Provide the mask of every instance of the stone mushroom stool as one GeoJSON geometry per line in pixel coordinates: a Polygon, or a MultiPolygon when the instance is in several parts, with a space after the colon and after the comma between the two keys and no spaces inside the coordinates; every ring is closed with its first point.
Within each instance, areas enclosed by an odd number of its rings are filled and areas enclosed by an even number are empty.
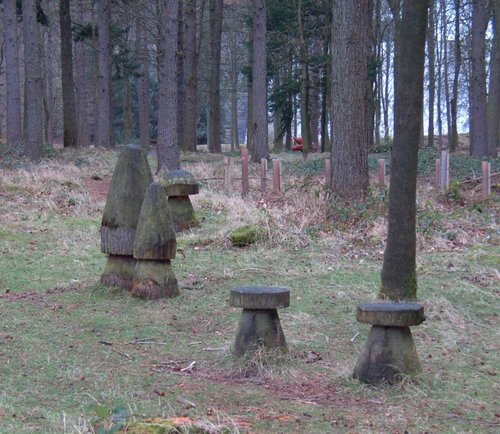
{"type": "Polygon", "coordinates": [[[416,303],[367,303],[358,305],[357,310],[357,321],[373,325],[366,343],[361,353],[354,369],[354,377],[366,383],[377,386],[386,383],[390,384],[399,380],[402,375],[414,376],[422,370],[409,326],[420,325],[425,319],[423,306],[416,303]]]}
{"type": "Polygon", "coordinates": [[[281,349],[286,351],[286,342],[277,311],[278,307],[288,307],[290,304],[290,292],[287,288],[255,286],[253,287],[238,287],[231,290],[229,304],[233,307],[238,307],[243,309],[235,341],[231,350],[234,355],[238,356],[242,356],[246,353],[255,351],[260,348],[271,349],[281,349]]]}
{"type": "Polygon", "coordinates": [[[168,203],[176,231],[178,232],[193,226],[196,222],[193,207],[188,195],[199,194],[199,185],[191,173],[185,170],[178,170],[172,170],[162,174],[159,182],[163,186],[168,197],[168,203]]]}

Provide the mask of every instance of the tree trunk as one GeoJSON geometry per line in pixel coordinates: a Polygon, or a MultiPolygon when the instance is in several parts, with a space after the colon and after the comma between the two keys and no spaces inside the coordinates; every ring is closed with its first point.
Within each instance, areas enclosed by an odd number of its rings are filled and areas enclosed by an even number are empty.
{"type": "Polygon", "coordinates": [[[180,156],[177,138],[177,77],[176,73],[177,65],[176,59],[177,39],[177,34],[178,0],[161,0],[160,7],[160,31],[159,50],[158,117],[158,138],[157,142],[158,162],[158,173],[168,170],[180,169],[180,156]]]}
{"type": "Polygon", "coordinates": [[[43,151],[43,109],[42,105],[43,99],[43,79],[41,71],[41,59],[39,46],[40,40],[40,34],[37,21],[36,0],[24,0],[22,5],[23,17],[23,28],[25,63],[25,127],[24,143],[25,145],[25,153],[28,158],[35,161],[41,159],[43,151]]]}
{"type": "Polygon", "coordinates": [[[390,136],[389,117],[390,96],[389,91],[390,87],[389,84],[389,80],[391,68],[391,56],[392,50],[391,41],[387,39],[386,44],[385,61],[385,70],[384,89],[382,103],[383,112],[384,134],[384,142],[387,144],[389,141],[390,136]]]}
{"type": "Polygon", "coordinates": [[[183,134],[184,140],[184,148],[186,151],[195,152],[197,141],[197,128],[198,106],[197,98],[198,80],[198,59],[196,25],[196,0],[187,0],[184,5],[185,9],[184,18],[185,25],[184,46],[185,57],[184,62],[184,72],[186,107],[185,113],[184,130],[183,134]]]}
{"type": "Polygon", "coordinates": [[[6,86],[6,138],[8,144],[16,144],[22,141],[21,102],[19,60],[19,44],[17,23],[16,0],[5,0],[3,16],[4,26],[5,56],[6,86]]]}
{"type": "MultiPolygon", "coordinates": [[[[87,63],[85,49],[86,47],[84,41],[79,41],[75,47],[75,57],[77,68],[77,81],[78,129],[79,146],[86,147],[91,144],[90,139],[90,135],[88,115],[88,81],[86,77],[87,73],[87,63]]],[[[82,26],[86,22],[85,18],[83,1],[79,0],[77,3],[77,19],[82,26]]]]}
{"type": "Polygon", "coordinates": [[[332,176],[334,192],[338,197],[348,200],[365,198],[369,185],[368,162],[368,150],[372,141],[370,124],[371,84],[367,69],[371,56],[371,34],[372,0],[362,0],[354,2],[335,0],[333,5],[332,62],[332,109],[333,119],[332,176]]]}
{"type": "Polygon", "coordinates": [[[60,0],[59,8],[61,51],[61,67],[62,89],[63,111],[63,147],[78,147],[78,137],[77,116],[75,98],[75,87],[73,75],[73,57],[70,2],[69,0],[60,0]]]}
{"type": "Polygon", "coordinates": [[[450,103],[451,127],[449,145],[450,151],[456,151],[458,144],[457,111],[458,109],[458,86],[461,64],[460,29],[460,16],[461,0],[454,0],[455,10],[455,20],[454,43],[454,72],[452,88],[452,97],[450,103]]]}
{"type": "Polygon", "coordinates": [[[490,66],[490,72],[489,89],[487,105],[487,125],[488,129],[487,140],[487,153],[489,156],[496,157],[500,143],[500,0],[493,0],[493,39],[490,66]]]}
{"type": "Polygon", "coordinates": [[[136,83],[137,89],[136,88],[138,102],[139,134],[139,140],[140,146],[144,149],[149,149],[150,143],[150,134],[149,130],[150,124],[150,116],[149,112],[150,96],[149,59],[149,53],[147,47],[147,34],[144,28],[144,22],[141,18],[137,23],[137,46],[138,56],[141,60],[141,64],[139,68],[139,76],[136,83]]]}
{"type": "Polygon", "coordinates": [[[184,2],[180,0],[178,2],[178,22],[177,45],[177,93],[177,119],[178,145],[180,149],[186,150],[184,135],[185,127],[186,103],[186,83],[184,79],[185,57],[184,11],[184,2]]]}
{"type": "Polygon", "coordinates": [[[401,19],[396,25],[395,78],[394,142],[391,155],[391,179],[389,197],[388,235],[381,275],[382,283],[379,296],[393,300],[415,299],[417,288],[416,265],[416,196],[418,145],[423,106],[423,87],[428,0],[403,0],[402,15],[401,19]]]}
{"type": "Polygon", "coordinates": [[[260,159],[269,157],[268,144],[267,101],[267,97],[266,34],[267,34],[266,27],[266,0],[252,0],[253,12],[253,50],[252,73],[252,100],[253,104],[252,117],[253,136],[252,159],[253,162],[260,162],[260,159]]]}
{"type": "Polygon", "coordinates": [[[210,82],[208,112],[208,146],[209,152],[216,153],[221,153],[221,141],[220,130],[221,126],[220,101],[220,72],[221,50],[222,23],[223,15],[223,0],[209,0],[210,41],[210,82]]]}
{"type": "Polygon", "coordinates": [[[427,37],[427,41],[429,61],[428,65],[429,83],[428,90],[429,94],[428,105],[428,147],[432,149],[434,148],[434,115],[435,93],[435,22],[434,18],[435,14],[435,0],[430,0],[429,16],[429,20],[427,37]]]}
{"type": "Polygon", "coordinates": [[[111,59],[111,0],[100,0],[98,4],[98,69],[99,73],[98,78],[99,99],[98,104],[97,129],[97,145],[103,147],[110,148],[115,146],[112,116],[112,106],[111,83],[112,68],[111,59]]]}
{"type": "MultiPolygon", "coordinates": [[[[310,74],[309,106],[310,108],[310,129],[311,151],[315,153],[318,149],[319,141],[319,136],[320,114],[321,110],[320,91],[321,86],[320,81],[320,66],[317,62],[311,65],[310,74]]],[[[321,41],[318,39],[313,42],[313,56],[319,58],[322,53],[321,41]]]]}
{"type": "Polygon", "coordinates": [[[486,0],[472,0],[471,60],[470,93],[470,154],[476,156],[487,156],[487,136],[486,113],[486,80],[485,57],[485,36],[487,24],[486,9],[486,0]]]}

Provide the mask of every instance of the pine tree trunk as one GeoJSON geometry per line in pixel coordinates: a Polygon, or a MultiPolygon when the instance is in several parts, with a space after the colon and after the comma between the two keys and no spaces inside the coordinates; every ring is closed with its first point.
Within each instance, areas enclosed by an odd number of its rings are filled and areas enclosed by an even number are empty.
{"type": "Polygon", "coordinates": [[[220,109],[220,72],[221,50],[222,25],[223,13],[223,0],[209,0],[210,42],[210,82],[208,112],[208,146],[209,152],[216,153],[221,153],[221,141],[220,130],[221,126],[220,109]]]}
{"type": "Polygon", "coordinates": [[[388,235],[381,275],[382,284],[380,291],[381,298],[388,298],[392,300],[415,299],[417,288],[416,265],[416,197],[418,146],[418,139],[420,132],[423,107],[423,88],[427,15],[429,0],[403,0],[401,20],[396,23],[395,78],[394,142],[391,155],[391,179],[389,197],[388,235]]]}
{"type": "Polygon", "coordinates": [[[485,57],[485,36],[487,24],[486,9],[486,0],[472,0],[471,59],[470,96],[470,154],[476,156],[487,156],[487,135],[486,112],[486,80],[485,57]]]}
{"type": "Polygon", "coordinates": [[[493,0],[493,33],[494,31],[490,64],[490,73],[489,88],[487,106],[487,120],[488,132],[487,139],[488,143],[487,148],[487,153],[489,156],[496,157],[500,146],[500,0],[493,0]]]}
{"type": "Polygon", "coordinates": [[[137,80],[137,90],[136,88],[138,103],[139,133],[139,140],[140,146],[144,149],[149,149],[150,143],[150,135],[149,131],[150,121],[149,106],[150,102],[149,65],[149,53],[147,47],[147,34],[144,28],[144,24],[143,20],[139,20],[137,24],[137,36],[138,56],[142,59],[140,69],[140,75],[137,80]]]}
{"type": "Polygon", "coordinates": [[[22,141],[21,104],[19,58],[19,43],[17,23],[16,0],[4,0],[3,24],[4,22],[5,59],[6,83],[6,138],[8,144],[16,144],[22,141]]]}
{"type": "Polygon", "coordinates": [[[106,148],[110,148],[115,146],[112,118],[112,105],[111,82],[112,69],[111,58],[111,0],[100,0],[98,3],[98,61],[98,90],[99,94],[97,124],[97,145],[106,148]]]}
{"type": "Polygon", "coordinates": [[[177,66],[176,56],[177,40],[177,34],[178,0],[161,0],[160,7],[160,30],[159,53],[158,113],[158,138],[157,142],[158,162],[158,173],[168,170],[180,169],[180,157],[179,148],[177,140],[177,76],[176,72],[177,66]]]}
{"type": "Polygon", "coordinates": [[[260,162],[260,159],[269,157],[268,144],[267,101],[267,86],[266,43],[266,0],[252,0],[253,12],[253,48],[252,71],[252,123],[253,135],[252,162],[260,162]]]}
{"type": "Polygon", "coordinates": [[[186,150],[192,152],[196,152],[197,136],[197,128],[198,106],[197,98],[198,80],[198,59],[196,25],[196,0],[188,0],[185,4],[185,12],[184,16],[185,24],[185,41],[184,78],[186,86],[186,110],[183,136],[186,150]]]}
{"type": "Polygon", "coordinates": [[[178,145],[180,149],[187,150],[184,136],[185,126],[186,104],[186,86],[184,78],[185,58],[185,44],[184,7],[184,2],[180,0],[178,2],[178,18],[177,41],[177,55],[176,57],[177,63],[177,125],[178,145]]]}
{"type": "Polygon", "coordinates": [[[333,5],[332,64],[332,116],[333,120],[332,175],[334,194],[343,199],[361,199],[366,195],[369,183],[368,168],[368,149],[372,142],[371,113],[371,81],[368,74],[368,65],[371,57],[372,0],[349,2],[335,0],[333,5]]]}
{"type": "Polygon", "coordinates": [[[428,89],[429,96],[428,103],[428,147],[434,149],[434,115],[435,93],[435,26],[434,13],[435,9],[434,0],[431,0],[431,4],[429,10],[429,20],[427,38],[429,62],[428,65],[429,84],[428,89]]]}
{"type": "Polygon", "coordinates": [[[461,0],[454,0],[455,8],[454,54],[454,71],[452,89],[452,97],[450,103],[451,124],[451,128],[449,145],[450,151],[456,151],[458,144],[458,129],[457,125],[458,105],[458,85],[461,66],[461,49],[460,44],[461,40],[460,31],[460,14],[461,0]]]}
{"type": "Polygon", "coordinates": [[[73,59],[72,36],[71,25],[70,0],[60,0],[59,5],[59,12],[61,39],[61,67],[62,89],[63,111],[63,147],[78,147],[78,137],[77,118],[75,98],[75,87],[73,75],[73,59]]]}
{"type": "MultiPolygon", "coordinates": [[[[88,110],[89,105],[88,100],[87,60],[86,59],[85,43],[81,41],[76,44],[75,49],[76,53],[77,79],[78,129],[79,146],[86,147],[90,145],[90,133],[88,115],[89,117],[88,110]]],[[[77,20],[82,26],[86,22],[84,10],[84,2],[79,0],[77,4],[77,20]]]]}
{"type": "Polygon", "coordinates": [[[25,133],[24,137],[25,151],[26,156],[32,160],[37,161],[42,158],[43,148],[43,79],[41,71],[41,59],[39,46],[40,42],[40,33],[37,21],[36,8],[36,0],[24,0],[22,5],[23,17],[23,33],[25,49],[24,52],[25,56],[25,133]]]}

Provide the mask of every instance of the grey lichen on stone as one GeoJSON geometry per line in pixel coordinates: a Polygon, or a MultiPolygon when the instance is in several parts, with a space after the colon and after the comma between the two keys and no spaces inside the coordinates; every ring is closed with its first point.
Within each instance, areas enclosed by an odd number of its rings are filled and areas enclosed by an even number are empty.
{"type": "Polygon", "coordinates": [[[160,183],[165,189],[167,196],[186,196],[199,193],[199,187],[198,183],[192,174],[188,171],[181,169],[171,170],[163,173],[160,178],[160,183]]]}
{"type": "Polygon", "coordinates": [[[179,290],[177,281],[170,261],[141,260],[137,260],[135,267],[133,280],[132,295],[146,299],[151,299],[170,298],[179,295],[179,290]]]}
{"type": "Polygon", "coordinates": [[[101,223],[101,250],[105,253],[120,255],[132,255],[135,230],[145,193],[148,187],[153,181],[151,170],[144,152],[135,145],[128,145],[122,148],[117,161],[108,193],[101,223]]]}
{"type": "Polygon", "coordinates": [[[233,229],[230,234],[229,237],[233,245],[239,247],[244,247],[265,239],[265,231],[261,228],[256,226],[250,225],[245,225],[233,229]]]}
{"type": "Polygon", "coordinates": [[[164,260],[174,259],[176,255],[176,236],[172,219],[169,209],[167,198],[163,187],[159,183],[153,182],[147,189],[139,217],[135,235],[133,254],[134,258],[139,259],[164,260]]]}

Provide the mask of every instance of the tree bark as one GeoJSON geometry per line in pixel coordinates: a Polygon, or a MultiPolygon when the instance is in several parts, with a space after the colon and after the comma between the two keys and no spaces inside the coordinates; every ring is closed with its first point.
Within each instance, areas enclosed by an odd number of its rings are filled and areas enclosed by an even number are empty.
{"type": "Polygon", "coordinates": [[[184,2],[180,0],[178,2],[178,18],[177,41],[177,55],[176,57],[177,63],[177,123],[178,145],[180,149],[186,149],[184,136],[185,126],[186,104],[186,83],[184,79],[185,57],[185,47],[184,12],[184,2]]]}
{"type": "MultiPolygon", "coordinates": [[[[89,105],[88,100],[88,89],[87,70],[88,66],[86,57],[85,44],[82,40],[75,45],[75,57],[77,68],[77,79],[78,129],[79,146],[86,147],[91,144],[90,139],[90,133],[88,115],[89,117],[88,110],[89,105]]],[[[79,24],[83,26],[86,21],[85,17],[83,1],[79,0],[77,3],[77,17],[79,24]]]]}
{"type": "Polygon", "coordinates": [[[158,162],[158,173],[168,170],[180,169],[180,154],[177,140],[178,136],[177,131],[177,76],[176,72],[177,66],[176,58],[177,40],[177,34],[178,0],[161,0],[160,5],[160,30],[159,53],[158,113],[158,138],[157,142],[158,162]]]}
{"type": "Polygon", "coordinates": [[[368,64],[371,58],[371,46],[372,0],[349,2],[335,0],[333,4],[332,63],[332,106],[333,122],[332,175],[334,194],[345,200],[365,198],[369,185],[368,164],[368,150],[372,142],[371,113],[371,81],[368,74],[368,64]]]}
{"type": "Polygon", "coordinates": [[[252,79],[253,104],[252,117],[253,136],[252,159],[253,162],[260,162],[260,159],[269,157],[268,144],[267,101],[267,71],[266,60],[267,56],[266,45],[266,0],[252,0],[253,12],[253,46],[252,79]]]}
{"type": "Polygon", "coordinates": [[[184,16],[185,26],[185,40],[184,79],[186,86],[186,106],[184,128],[183,134],[185,150],[195,152],[197,141],[197,128],[198,106],[197,96],[198,84],[198,56],[197,45],[196,22],[196,0],[188,0],[185,4],[185,12],[184,16]]]}
{"type": "Polygon", "coordinates": [[[150,124],[150,115],[149,111],[150,99],[150,88],[149,65],[149,54],[147,46],[147,34],[144,28],[144,21],[140,18],[137,23],[137,35],[138,57],[142,59],[139,71],[139,76],[137,80],[137,90],[136,88],[138,103],[139,133],[139,140],[140,146],[144,149],[149,149],[150,143],[150,134],[149,130],[150,124]]]}
{"type": "Polygon", "coordinates": [[[429,96],[428,103],[428,147],[434,149],[434,115],[435,93],[436,84],[435,81],[435,8],[435,0],[431,0],[430,3],[429,14],[429,18],[427,38],[429,62],[428,65],[429,82],[428,89],[429,96]]]}
{"type": "Polygon", "coordinates": [[[62,89],[63,111],[63,147],[78,147],[78,137],[77,116],[75,98],[75,87],[73,73],[73,54],[71,25],[70,0],[60,0],[59,5],[60,34],[61,48],[61,67],[62,89]]]}
{"type": "Polygon", "coordinates": [[[471,58],[470,95],[470,154],[476,156],[487,156],[487,135],[486,112],[486,80],[485,57],[485,37],[487,24],[486,9],[486,0],[472,0],[471,58]]]}
{"type": "Polygon", "coordinates": [[[220,130],[221,126],[220,101],[220,72],[221,50],[222,23],[223,15],[223,0],[209,0],[210,42],[210,82],[208,112],[208,146],[209,152],[216,153],[221,153],[221,141],[220,130]]]}
{"type": "Polygon", "coordinates": [[[6,0],[4,3],[3,19],[4,23],[5,59],[6,83],[6,138],[8,144],[16,144],[22,141],[21,102],[19,60],[19,43],[17,23],[16,0],[6,0]]]}
{"type": "Polygon", "coordinates": [[[379,296],[393,300],[415,299],[417,288],[416,265],[416,195],[418,144],[423,106],[423,87],[428,0],[403,0],[401,21],[397,23],[395,62],[395,78],[394,141],[391,156],[391,180],[389,194],[388,236],[381,276],[382,283],[379,296]]]}
{"type": "Polygon", "coordinates": [[[460,16],[461,0],[454,0],[455,9],[454,30],[454,71],[452,87],[452,97],[450,103],[451,125],[449,147],[450,151],[456,151],[458,144],[458,129],[457,125],[458,107],[458,85],[461,66],[461,50],[460,43],[461,45],[460,26],[460,16]]]}
{"type": "Polygon", "coordinates": [[[98,105],[97,130],[97,145],[106,148],[110,148],[115,146],[112,116],[111,74],[112,76],[111,51],[111,0],[100,0],[98,4],[98,81],[99,96],[98,105]]]}
{"type": "Polygon", "coordinates": [[[489,88],[487,104],[487,126],[488,130],[487,141],[487,152],[489,156],[496,157],[500,146],[500,0],[493,0],[493,39],[490,66],[490,73],[489,88]]]}
{"type": "Polygon", "coordinates": [[[40,34],[37,21],[36,0],[24,0],[22,5],[23,17],[23,27],[25,67],[25,132],[24,137],[25,153],[28,158],[35,161],[41,159],[43,152],[43,79],[41,71],[41,59],[39,46],[40,40],[40,34]]]}

